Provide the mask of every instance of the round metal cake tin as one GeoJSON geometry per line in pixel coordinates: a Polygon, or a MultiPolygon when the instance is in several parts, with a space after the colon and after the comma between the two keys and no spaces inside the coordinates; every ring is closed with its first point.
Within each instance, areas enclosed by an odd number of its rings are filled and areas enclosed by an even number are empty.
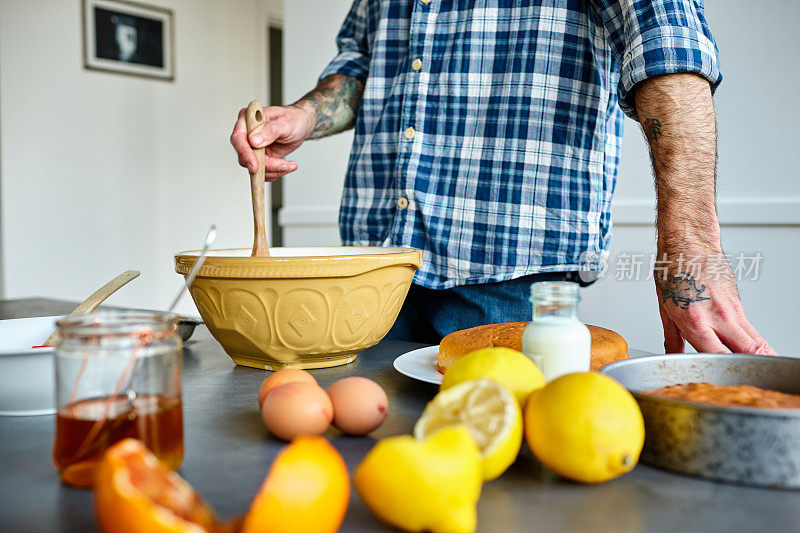
{"type": "Polygon", "coordinates": [[[774,409],[732,406],[717,406],[654,396],[641,391],[682,383],[707,382],[719,385],[748,385],[800,395],[800,359],[781,357],[734,354],[669,354],[643,357],[616,362],[605,367],[600,371],[620,381],[635,396],[644,417],[646,436],[641,458],[642,462],[678,472],[726,482],[785,489],[800,489],[800,409],[774,409]]]}

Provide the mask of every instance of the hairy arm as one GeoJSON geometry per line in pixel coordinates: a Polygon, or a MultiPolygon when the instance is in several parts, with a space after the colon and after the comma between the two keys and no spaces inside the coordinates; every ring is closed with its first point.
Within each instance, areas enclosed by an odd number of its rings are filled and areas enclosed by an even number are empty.
{"type": "Polygon", "coordinates": [[[775,353],[746,319],[733,275],[728,266],[718,264],[723,256],[720,241],[720,230],[716,209],[716,124],[710,85],[705,79],[693,73],[664,75],[648,79],[637,87],[635,97],[637,112],[650,148],[656,181],[657,201],[657,239],[658,269],[654,276],[665,337],[666,352],[683,352],[685,339],[700,352],[718,352],[775,353]]]}
{"type": "Polygon", "coordinates": [[[641,83],[635,94],[637,110],[645,134],[649,143],[656,178],[658,241],[659,247],[668,250],[689,247],[688,251],[701,246],[718,251],[720,241],[720,232],[716,209],[716,124],[709,82],[695,74],[673,74],[652,78],[641,83]]]}
{"type": "Polygon", "coordinates": [[[354,126],[363,95],[364,84],[356,78],[340,74],[335,74],[322,79],[314,90],[309,92],[294,104],[312,113],[314,118],[313,128],[310,132],[308,138],[314,139],[324,137],[349,129],[354,126]]]}

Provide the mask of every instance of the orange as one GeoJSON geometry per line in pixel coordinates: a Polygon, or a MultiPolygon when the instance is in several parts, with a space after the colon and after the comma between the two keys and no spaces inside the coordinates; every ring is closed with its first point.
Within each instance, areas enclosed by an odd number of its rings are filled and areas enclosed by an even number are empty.
{"type": "Polygon", "coordinates": [[[94,502],[97,521],[101,531],[120,533],[175,533],[182,532],[201,533],[215,530],[217,522],[215,514],[201,497],[184,479],[160,462],[138,439],[124,439],[108,449],[98,467],[94,487],[94,502]]]}
{"type": "Polygon", "coordinates": [[[344,461],[336,449],[322,436],[299,436],[280,452],[274,461],[266,478],[245,517],[241,533],[258,533],[262,532],[279,533],[287,532],[298,533],[324,533],[337,531],[342,523],[348,503],[350,490],[348,474],[344,461]]]}

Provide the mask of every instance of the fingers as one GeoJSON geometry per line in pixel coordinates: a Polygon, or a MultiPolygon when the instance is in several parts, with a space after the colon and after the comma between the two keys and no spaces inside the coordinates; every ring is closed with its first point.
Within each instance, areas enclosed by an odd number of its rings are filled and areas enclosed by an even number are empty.
{"type": "Polygon", "coordinates": [[[683,353],[685,344],[683,336],[680,330],[664,309],[663,306],[659,306],[659,310],[664,331],[664,343],[665,353],[683,353]]]}
{"type": "Polygon", "coordinates": [[[255,148],[259,148],[267,146],[273,142],[278,137],[278,133],[273,125],[266,124],[257,127],[249,134],[248,138],[249,144],[255,148]]]}
{"type": "Polygon", "coordinates": [[[269,157],[264,163],[264,180],[269,181],[273,181],[297,170],[297,161],[287,161],[284,159],[280,159],[276,157],[269,157]]]}
{"type": "Polygon", "coordinates": [[[265,161],[265,174],[277,174],[284,175],[297,169],[299,165],[294,161],[290,161],[278,158],[267,157],[265,161]]]}
{"type": "Polygon", "coordinates": [[[717,309],[711,323],[713,329],[721,341],[729,348],[731,352],[762,355],[777,355],[767,342],[749,322],[738,299],[730,303],[726,307],[717,309]]]}
{"type": "Polygon", "coordinates": [[[265,181],[271,182],[286,175],[287,174],[292,172],[298,168],[298,164],[293,161],[289,161],[278,158],[267,158],[265,161],[265,181]]]}
{"type": "MultiPolygon", "coordinates": [[[[685,325],[685,330],[678,330],[678,334],[682,335],[698,352],[713,353],[740,353],[764,355],[778,355],[749,323],[742,312],[740,321],[730,320],[703,321],[697,323],[692,327],[685,325]]],[[[671,320],[664,309],[660,308],[665,335],[665,347],[666,353],[680,353],[673,349],[678,347],[677,342],[674,346],[669,343],[675,334],[670,327],[678,329],[677,325],[671,320]]],[[[680,346],[682,352],[683,344],[682,339],[680,346]]]]}
{"type": "Polygon", "coordinates": [[[268,146],[277,140],[286,137],[290,132],[287,128],[286,121],[279,119],[270,120],[267,118],[260,126],[256,128],[249,134],[248,139],[251,146],[255,148],[259,148],[268,146]]]}
{"type": "Polygon", "coordinates": [[[265,173],[265,181],[270,182],[272,182],[284,176],[291,172],[274,172],[272,173],[265,173]]]}
{"type": "Polygon", "coordinates": [[[718,328],[716,332],[718,336],[727,347],[734,353],[759,354],[763,348],[762,345],[749,334],[737,323],[728,323],[722,327],[718,328]]]}
{"type": "Polygon", "coordinates": [[[695,331],[690,335],[687,334],[686,337],[690,344],[696,349],[698,353],[731,353],[721,341],[713,329],[709,327],[704,327],[695,331]]]}
{"type": "Polygon", "coordinates": [[[233,131],[230,137],[230,141],[236,152],[237,152],[239,165],[246,168],[251,172],[255,172],[258,167],[258,162],[247,137],[245,114],[246,109],[240,109],[233,131]]]}
{"type": "Polygon", "coordinates": [[[763,343],[759,349],[755,353],[760,355],[777,356],[780,355],[768,344],[766,340],[762,338],[763,343]]]}
{"type": "Polygon", "coordinates": [[[750,323],[747,319],[744,319],[742,326],[751,338],[755,340],[759,347],[754,353],[765,355],[778,355],[768,343],[750,323]]]}

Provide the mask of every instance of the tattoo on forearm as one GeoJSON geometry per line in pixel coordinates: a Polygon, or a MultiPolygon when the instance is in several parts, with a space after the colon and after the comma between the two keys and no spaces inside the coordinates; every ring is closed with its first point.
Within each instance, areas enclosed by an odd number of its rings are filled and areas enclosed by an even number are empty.
{"type": "Polygon", "coordinates": [[[643,121],[643,129],[649,143],[651,143],[657,140],[657,138],[663,135],[661,123],[658,119],[654,118],[648,118],[643,121]]]}
{"type": "Polygon", "coordinates": [[[318,138],[334,134],[348,129],[354,126],[362,100],[364,85],[360,80],[346,75],[332,75],[321,80],[317,87],[300,99],[298,103],[305,101],[312,105],[316,114],[316,121],[315,126],[309,138],[318,138]]]}
{"type": "Polygon", "coordinates": [[[671,300],[675,306],[686,310],[691,303],[707,300],[711,299],[702,295],[706,288],[704,284],[697,288],[695,277],[685,272],[677,275],[667,274],[666,279],[655,277],[655,281],[657,288],[661,291],[662,303],[671,300]]]}

